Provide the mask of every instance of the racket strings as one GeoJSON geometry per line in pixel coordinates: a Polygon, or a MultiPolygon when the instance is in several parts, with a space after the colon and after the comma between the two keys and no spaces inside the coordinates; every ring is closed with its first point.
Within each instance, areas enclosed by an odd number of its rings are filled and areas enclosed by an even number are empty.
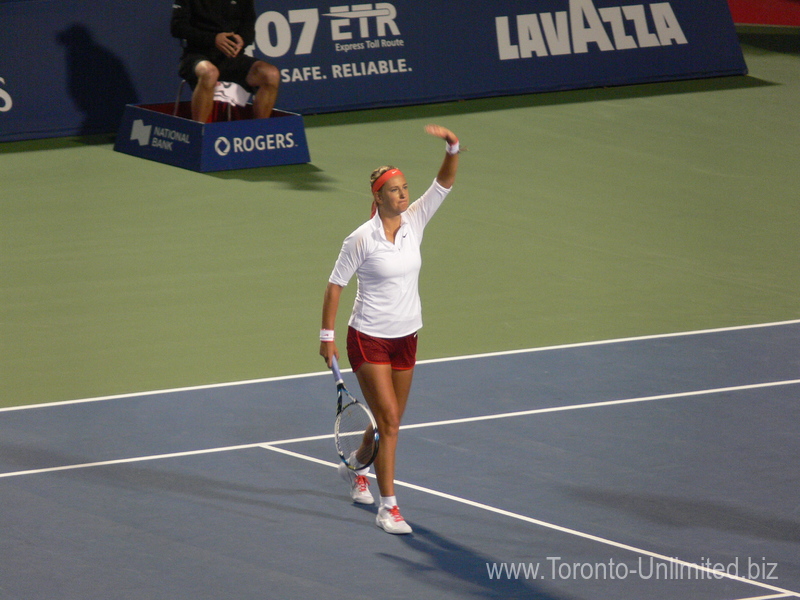
{"type": "Polygon", "coordinates": [[[358,469],[371,463],[376,452],[376,433],[371,419],[365,408],[358,403],[352,403],[345,407],[337,418],[337,444],[339,452],[351,468],[358,469]]]}

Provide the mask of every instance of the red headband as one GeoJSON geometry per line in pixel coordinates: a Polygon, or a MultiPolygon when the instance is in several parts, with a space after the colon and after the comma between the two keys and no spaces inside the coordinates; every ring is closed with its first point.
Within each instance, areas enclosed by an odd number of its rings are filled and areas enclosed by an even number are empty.
{"type": "Polygon", "coordinates": [[[372,185],[372,189],[373,193],[379,191],[386,181],[397,175],[402,175],[402,172],[398,169],[390,169],[384,173],[379,177],[375,181],[372,185]]]}

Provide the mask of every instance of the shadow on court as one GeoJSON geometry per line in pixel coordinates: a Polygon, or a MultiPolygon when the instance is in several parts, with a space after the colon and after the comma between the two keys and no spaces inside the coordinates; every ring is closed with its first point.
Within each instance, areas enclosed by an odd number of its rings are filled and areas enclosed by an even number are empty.
{"type": "Polygon", "coordinates": [[[289,189],[301,191],[324,192],[336,190],[335,179],[313,164],[313,163],[306,164],[275,166],[208,173],[207,175],[223,180],[237,180],[258,183],[263,182],[278,183],[289,189]]]}
{"type": "Polygon", "coordinates": [[[800,54],[800,29],[796,28],[792,29],[771,27],[758,27],[756,26],[739,32],[740,41],[742,45],[769,51],[770,52],[790,54],[800,54]]]}
{"type": "Polygon", "coordinates": [[[763,510],[759,512],[708,500],[695,500],[660,494],[620,492],[611,489],[564,487],[568,495],[582,502],[588,502],[618,512],[624,512],[654,523],[674,528],[704,528],[724,532],[737,534],[756,539],[780,542],[797,542],[800,538],[800,522],[782,517],[765,515],[763,510]]]}
{"type": "Polygon", "coordinates": [[[323,114],[304,117],[306,128],[337,126],[349,124],[380,123],[416,119],[427,119],[512,109],[562,105],[696,93],[755,88],[779,85],[751,76],[730,76],[724,77],[649,83],[611,87],[558,91],[475,99],[428,105],[356,111],[345,113],[323,114]]]}
{"type": "MultiPolygon", "coordinates": [[[[376,555],[382,560],[392,565],[391,571],[416,582],[426,590],[455,593],[464,598],[473,597],[488,599],[558,600],[558,598],[538,588],[523,578],[490,578],[487,566],[495,563],[497,559],[483,555],[415,522],[413,535],[397,536],[416,557],[411,558],[394,553],[380,552],[376,555]]],[[[375,506],[353,505],[373,518],[376,513],[375,506]]]]}
{"type": "Polygon", "coordinates": [[[93,460],[86,456],[82,456],[77,453],[64,453],[45,448],[31,441],[22,443],[3,440],[0,444],[0,454],[8,471],[25,471],[56,467],[63,465],[85,464],[93,460]]]}

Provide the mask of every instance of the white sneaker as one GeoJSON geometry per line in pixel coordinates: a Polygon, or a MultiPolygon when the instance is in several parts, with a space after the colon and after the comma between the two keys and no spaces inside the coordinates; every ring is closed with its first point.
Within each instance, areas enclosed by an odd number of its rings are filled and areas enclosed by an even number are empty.
{"type": "Polygon", "coordinates": [[[385,506],[381,506],[376,517],[376,524],[388,533],[395,534],[408,534],[412,532],[412,529],[403,518],[397,505],[388,510],[385,506]]]}
{"type": "Polygon", "coordinates": [[[369,481],[367,477],[359,474],[348,468],[345,464],[340,462],[338,466],[338,470],[341,477],[347,481],[350,486],[350,494],[354,502],[361,504],[374,504],[374,499],[369,489],[369,481]]]}

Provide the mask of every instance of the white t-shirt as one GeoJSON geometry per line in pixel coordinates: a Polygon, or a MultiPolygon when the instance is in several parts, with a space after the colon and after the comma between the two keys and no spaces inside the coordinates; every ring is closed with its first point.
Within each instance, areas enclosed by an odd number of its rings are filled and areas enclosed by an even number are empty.
{"type": "Polygon", "coordinates": [[[421,304],[418,291],[418,277],[422,263],[420,249],[424,228],[450,191],[434,181],[428,190],[401,215],[401,226],[396,234],[394,244],[387,240],[378,213],[346,238],[328,282],[345,287],[355,273],[357,275],[358,287],[349,325],[362,333],[381,338],[397,338],[412,334],[422,327],[421,304]]]}

